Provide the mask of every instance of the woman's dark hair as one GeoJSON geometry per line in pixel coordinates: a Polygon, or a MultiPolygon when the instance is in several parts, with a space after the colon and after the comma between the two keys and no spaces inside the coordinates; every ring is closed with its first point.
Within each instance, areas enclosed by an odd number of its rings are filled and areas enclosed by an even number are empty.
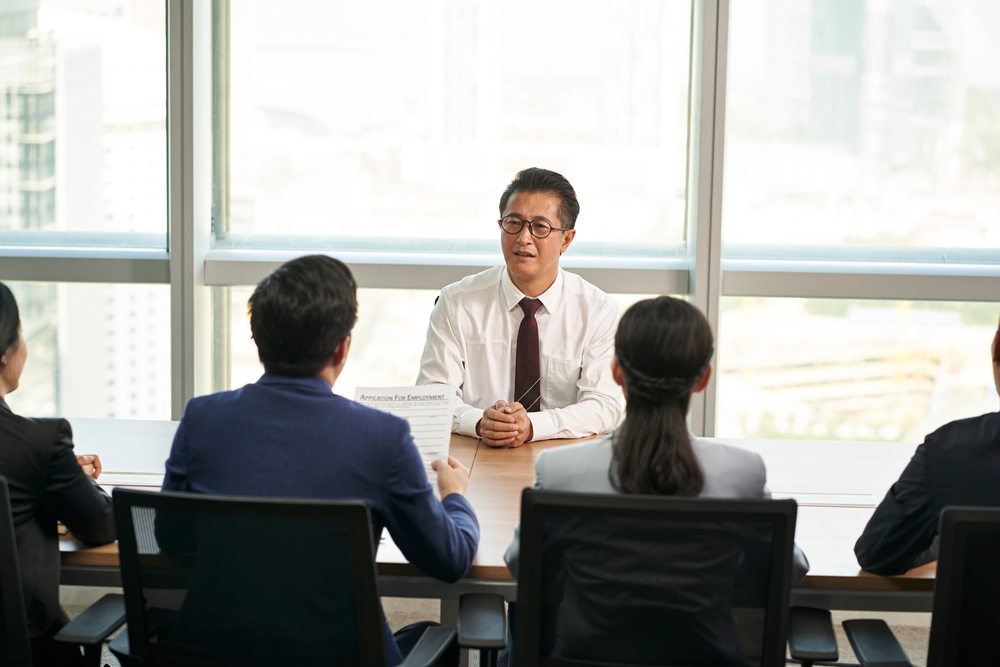
{"type": "Polygon", "coordinates": [[[261,281],[248,301],[248,310],[253,338],[258,348],[258,355],[266,371],[286,376],[301,377],[318,374],[327,363],[339,345],[350,333],[357,320],[356,284],[350,271],[342,262],[327,256],[310,255],[287,262],[261,281]]]}
{"type": "Polygon", "coordinates": [[[19,311],[16,300],[12,292],[4,283],[0,282],[0,356],[17,344],[19,339],[20,326],[19,311]]]}
{"type": "Polygon", "coordinates": [[[556,172],[541,168],[531,167],[518,172],[502,194],[499,205],[500,217],[504,215],[508,202],[515,192],[536,193],[550,193],[561,199],[558,211],[561,227],[573,229],[580,210],[580,206],[573,187],[566,178],[556,172]]]}
{"type": "Polygon", "coordinates": [[[660,297],[637,302],[626,311],[619,324],[615,340],[616,361],[626,377],[626,418],[613,437],[613,458],[609,474],[612,484],[621,492],[630,494],[698,496],[704,484],[704,474],[692,448],[686,423],[686,417],[693,389],[706,372],[714,351],[713,335],[708,321],[696,308],[685,301],[669,297],[660,297]]]}

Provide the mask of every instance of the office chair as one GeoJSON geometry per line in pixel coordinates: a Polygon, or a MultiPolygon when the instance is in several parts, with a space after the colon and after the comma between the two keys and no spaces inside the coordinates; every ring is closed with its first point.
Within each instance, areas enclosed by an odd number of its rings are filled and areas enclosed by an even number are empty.
{"type": "MultiPolygon", "coordinates": [[[[0,511],[4,514],[0,519],[0,664],[16,667],[32,667],[31,646],[21,580],[19,559],[16,544],[7,478],[0,476],[0,511]]],[[[122,595],[106,595],[63,628],[56,636],[57,640],[83,646],[85,664],[100,665],[102,642],[124,622],[125,613],[122,595]]]]}
{"type": "MultiPolygon", "coordinates": [[[[933,608],[927,660],[927,667],[943,667],[996,664],[1000,659],[1000,525],[1000,508],[966,507],[948,507],[943,510],[940,523],[939,555],[934,589],[933,608]]],[[[843,626],[861,664],[866,667],[908,667],[911,663],[885,622],[877,619],[845,620],[843,626]]]]}
{"type": "MultiPolygon", "coordinates": [[[[129,631],[112,642],[111,649],[124,666],[138,664],[148,667],[171,664],[252,665],[386,665],[386,642],[394,640],[383,633],[371,516],[368,502],[235,497],[116,489],[113,493],[129,631]]],[[[505,644],[502,596],[464,596],[460,601],[460,632],[442,626],[427,629],[402,665],[420,667],[455,660],[461,639],[470,648],[499,648],[505,644]]]]}
{"type": "Polygon", "coordinates": [[[568,667],[575,665],[784,665],[796,508],[794,500],[769,501],[692,499],[688,498],[528,491],[523,491],[517,611],[514,622],[514,664],[521,666],[568,667]]]}

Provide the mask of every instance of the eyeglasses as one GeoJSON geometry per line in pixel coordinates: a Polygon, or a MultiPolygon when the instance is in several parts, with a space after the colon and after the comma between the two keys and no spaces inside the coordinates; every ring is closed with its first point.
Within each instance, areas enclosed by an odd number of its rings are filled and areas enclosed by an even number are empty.
{"type": "Polygon", "coordinates": [[[543,239],[549,236],[552,231],[569,231],[573,228],[562,228],[554,227],[546,221],[539,219],[527,221],[515,216],[507,216],[498,221],[502,230],[507,233],[512,234],[520,234],[525,224],[528,224],[528,228],[530,233],[534,238],[543,239]]]}

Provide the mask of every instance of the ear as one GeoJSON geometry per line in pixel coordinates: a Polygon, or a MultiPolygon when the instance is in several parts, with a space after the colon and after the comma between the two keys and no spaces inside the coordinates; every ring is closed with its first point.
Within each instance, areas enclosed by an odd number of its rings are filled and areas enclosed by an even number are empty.
{"type": "Polygon", "coordinates": [[[992,359],[994,364],[1000,365],[1000,329],[995,334],[993,342],[991,348],[991,353],[992,359]]]}
{"type": "Polygon", "coordinates": [[[566,232],[563,232],[563,236],[562,243],[560,250],[560,254],[563,254],[567,250],[575,236],[575,228],[566,232]]]}
{"type": "Polygon", "coordinates": [[[346,361],[349,351],[351,343],[351,336],[347,335],[344,339],[338,346],[334,352],[332,359],[334,367],[340,367],[346,361]]]}
{"type": "Polygon", "coordinates": [[[611,363],[611,370],[614,381],[620,386],[624,388],[626,385],[626,379],[623,371],[617,362],[617,358],[613,357],[611,363]]]}
{"type": "Polygon", "coordinates": [[[703,376],[698,382],[694,388],[692,393],[698,393],[704,390],[707,386],[711,378],[713,368],[711,364],[709,364],[708,368],[703,376]]]}

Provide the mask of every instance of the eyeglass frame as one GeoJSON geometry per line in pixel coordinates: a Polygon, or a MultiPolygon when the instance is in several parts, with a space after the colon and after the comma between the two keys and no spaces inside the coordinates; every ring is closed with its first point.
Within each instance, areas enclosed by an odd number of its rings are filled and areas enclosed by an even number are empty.
{"type": "Polygon", "coordinates": [[[522,233],[526,223],[530,234],[534,238],[539,240],[547,238],[551,235],[552,231],[570,231],[574,228],[561,228],[555,227],[550,223],[542,218],[538,218],[531,220],[525,220],[514,214],[509,214],[497,221],[502,231],[509,234],[518,235],[522,233]],[[544,236],[538,236],[533,232],[532,225],[537,222],[541,222],[549,227],[548,233],[544,236]],[[504,220],[509,218],[515,218],[520,221],[519,228],[515,231],[508,231],[504,226],[504,220]]]}

